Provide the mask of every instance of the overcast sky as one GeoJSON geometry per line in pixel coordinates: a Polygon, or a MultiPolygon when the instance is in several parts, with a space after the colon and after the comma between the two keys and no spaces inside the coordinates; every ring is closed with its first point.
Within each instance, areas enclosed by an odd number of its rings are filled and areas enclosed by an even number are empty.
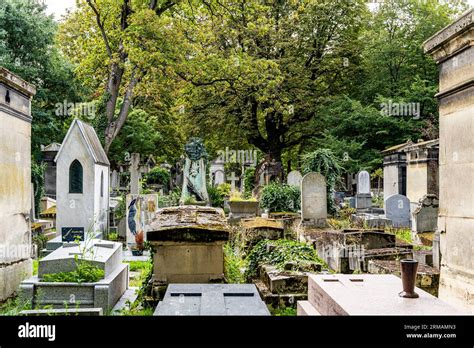
{"type": "MultiPolygon", "coordinates": [[[[56,19],[60,19],[62,15],[66,13],[66,9],[70,9],[75,7],[76,0],[44,0],[48,7],[48,13],[53,14],[54,14],[56,19]]],[[[474,8],[474,0],[469,0],[469,2],[474,8]]]]}

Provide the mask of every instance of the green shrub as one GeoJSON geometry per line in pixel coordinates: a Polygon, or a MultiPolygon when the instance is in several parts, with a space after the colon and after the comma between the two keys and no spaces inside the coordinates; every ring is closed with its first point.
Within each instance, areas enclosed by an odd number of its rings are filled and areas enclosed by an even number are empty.
{"type": "Polygon", "coordinates": [[[51,274],[47,274],[43,276],[42,281],[45,282],[62,282],[85,283],[93,283],[98,281],[104,278],[104,270],[101,269],[89,262],[83,261],[75,263],[77,264],[76,270],[69,272],[62,272],[51,274]]]}
{"type": "Polygon", "coordinates": [[[222,183],[224,184],[221,184],[216,187],[209,185],[207,186],[208,193],[211,203],[212,207],[218,207],[223,208],[224,206],[224,199],[230,195],[231,187],[231,185],[227,183],[222,183]]]}
{"type": "Polygon", "coordinates": [[[275,266],[282,270],[286,263],[291,262],[314,262],[324,264],[324,263],[318,256],[313,247],[307,244],[290,240],[281,239],[276,241],[268,240],[262,240],[254,247],[246,258],[247,268],[245,275],[246,279],[250,279],[256,277],[259,265],[263,264],[267,264],[275,266]]]}
{"type": "Polygon", "coordinates": [[[230,242],[227,242],[224,247],[224,270],[225,278],[227,283],[245,283],[245,278],[241,270],[244,266],[245,262],[237,255],[230,242]]]}
{"type": "Polygon", "coordinates": [[[245,170],[244,175],[244,192],[246,196],[251,196],[252,192],[255,187],[255,169],[254,167],[250,167],[245,170]]]}
{"type": "Polygon", "coordinates": [[[332,198],[337,186],[341,186],[342,182],[341,177],[344,171],[343,167],[341,166],[340,161],[334,153],[329,149],[320,149],[306,154],[302,156],[302,170],[304,175],[311,172],[315,172],[319,173],[325,177],[327,186],[327,191],[328,209],[329,213],[334,214],[336,213],[336,206],[332,198]]]}
{"type": "Polygon", "coordinates": [[[146,175],[146,183],[149,184],[157,184],[161,185],[166,186],[169,184],[170,180],[170,175],[169,171],[163,168],[159,167],[155,167],[147,174],[146,175]]]}
{"type": "Polygon", "coordinates": [[[300,190],[298,187],[285,184],[271,183],[263,188],[260,199],[260,205],[262,209],[267,209],[271,212],[297,212],[300,208],[300,190]]]}

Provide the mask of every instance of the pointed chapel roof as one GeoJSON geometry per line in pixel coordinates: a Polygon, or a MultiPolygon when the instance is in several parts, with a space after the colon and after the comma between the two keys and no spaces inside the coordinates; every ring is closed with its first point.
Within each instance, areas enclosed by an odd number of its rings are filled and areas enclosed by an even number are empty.
{"type": "MultiPolygon", "coordinates": [[[[64,139],[62,144],[65,145],[66,141],[71,134],[74,127],[78,127],[85,143],[86,147],[93,158],[95,163],[110,166],[110,163],[97,135],[97,134],[92,126],[78,119],[74,119],[64,139]]],[[[55,158],[55,162],[59,158],[65,146],[61,146],[55,158]]]]}

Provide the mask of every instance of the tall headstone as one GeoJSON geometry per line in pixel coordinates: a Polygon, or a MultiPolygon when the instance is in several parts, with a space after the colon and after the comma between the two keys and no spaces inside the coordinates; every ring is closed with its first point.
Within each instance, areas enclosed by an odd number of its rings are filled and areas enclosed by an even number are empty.
{"type": "Polygon", "coordinates": [[[415,233],[420,233],[435,232],[437,228],[437,220],[438,216],[439,202],[438,198],[434,195],[427,195],[421,199],[418,205],[412,214],[413,218],[412,231],[415,233]]]}
{"type": "Polygon", "coordinates": [[[206,185],[206,165],[207,153],[201,139],[197,138],[191,138],[191,140],[186,144],[185,149],[186,156],[183,174],[183,183],[180,204],[184,204],[189,198],[193,198],[198,204],[209,204],[209,198],[206,185]]]}
{"type": "Polygon", "coordinates": [[[326,227],[327,211],[327,190],[325,177],[318,173],[312,172],[307,174],[302,178],[301,187],[301,214],[303,223],[311,224],[317,227],[326,227]]]}
{"type": "Polygon", "coordinates": [[[398,228],[410,228],[410,201],[405,195],[396,194],[396,195],[389,196],[385,202],[385,213],[386,217],[392,221],[392,226],[398,228]]]}
{"type": "Polygon", "coordinates": [[[59,232],[61,242],[73,241],[77,238],[81,239],[101,237],[108,229],[110,164],[105,152],[93,127],[82,121],[75,119],[72,123],[64,139],[55,160],[57,165],[57,231],[59,232]]]}
{"type": "Polygon", "coordinates": [[[369,209],[372,207],[372,199],[370,191],[370,174],[366,171],[360,171],[357,176],[357,184],[356,205],[356,209],[360,210],[369,209]]]}
{"type": "Polygon", "coordinates": [[[299,187],[301,185],[302,177],[301,173],[298,171],[290,171],[292,172],[288,173],[287,180],[287,184],[293,186],[297,186],[299,187]]]}
{"type": "Polygon", "coordinates": [[[425,52],[433,56],[439,66],[439,92],[437,96],[439,100],[440,129],[439,140],[439,213],[438,227],[440,240],[441,263],[440,276],[439,298],[474,313],[474,303],[473,299],[474,289],[474,173],[474,125],[473,121],[474,107],[474,42],[474,9],[471,9],[456,21],[437,33],[424,43],[425,52]]]}
{"type": "Polygon", "coordinates": [[[210,166],[210,175],[213,180],[212,181],[213,186],[217,186],[222,184],[226,182],[225,173],[224,160],[223,160],[219,158],[212,162],[210,166]]]}
{"type": "Polygon", "coordinates": [[[10,297],[17,289],[22,279],[32,273],[31,226],[30,211],[32,207],[31,193],[31,100],[36,92],[35,87],[0,66],[0,219],[1,223],[0,232],[0,302],[10,297]]]}

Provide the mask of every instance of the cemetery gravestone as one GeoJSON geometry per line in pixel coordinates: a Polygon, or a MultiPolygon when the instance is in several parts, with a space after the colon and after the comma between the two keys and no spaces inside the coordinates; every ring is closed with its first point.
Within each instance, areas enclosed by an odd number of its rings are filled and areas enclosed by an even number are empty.
{"type": "Polygon", "coordinates": [[[390,196],[385,202],[386,217],[392,221],[393,227],[401,228],[405,228],[410,227],[410,202],[408,198],[403,195],[398,194],[390,196]]]}
{"type": "Polygon", "coordinates": [[[366,171],[360,171],[357,176],[357,184],[356,205],[356,209],[360,210],[363,209],[370,209],[372,206],[372,199],[370,191],[370,174],[366,171]]]}
{"type": "Polygon", "coordinates": [[[291,171],[288,175],[287,180],[287,184],[293,186],[297,186],[299,187],[301,185],[302,177],[301,173],[298,171],[291,171]]]}
{"type": "Polygon", "coordinates": [[[301,187],[301,213],[303,222],[311,223],[318,227],[326,227],[327,209],[327,190],[325,177],[318,173],[313,172],[307,174],[302,178],[301,187]]]}

